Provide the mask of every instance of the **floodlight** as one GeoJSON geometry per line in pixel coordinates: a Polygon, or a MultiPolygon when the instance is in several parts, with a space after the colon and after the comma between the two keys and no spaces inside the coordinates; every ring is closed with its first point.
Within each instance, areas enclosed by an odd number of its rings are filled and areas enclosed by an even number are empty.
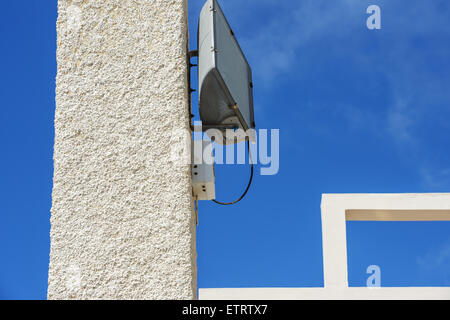
{"type": "Polygon", "coordinates": [[[225,140],[215,142],[226,144],[231,144],[246,140],[245,134],[235,139],[235,135],[226,137],[226,129],[241,129],[245,131],[255,128],[253,100],[253,93],[252,72],[247,60],[242,51],[232,29],[230,27],[221,8],[216,0],[207,0],[201,12],[199,21],[198,38],[199,112],[204,132],[212,128],[221,130],[225,140]]]}

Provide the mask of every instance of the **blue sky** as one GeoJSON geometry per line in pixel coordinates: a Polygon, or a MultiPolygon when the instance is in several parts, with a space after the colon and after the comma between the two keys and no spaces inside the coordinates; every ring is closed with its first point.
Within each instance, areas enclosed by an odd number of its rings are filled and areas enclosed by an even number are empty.
{"type": "MultiPolygon", "coordinates": [[[[367,0],[222,0],[221,4],[253,69],[256,121],[258,128],[280,128],[280,173],[274,176],[255,176],[254,185],[244,201],[233,207],[221,207],[208,202],[200,203],[198,238],[199,287],[319,286],[323,285],[320,210],[321,193],[362,193],[450,192],[450,92],[450,27],[450,3],[445,0],[387,1],[367,0]],[[373,31],[366,29],[366,7],[377,3],[382,9],[382,29],[373,31]]],[[[3,4],[0,20],[1,43],[0,136],[2,143],[0,162],[0,298],[41,299],[46,298],[51,203],[56,32],[56,1],[29,0],[25,2],[9,1],[3,4]]],[[[450,286],[450,223],[379,223],[349,222],[348,226],[349,280],[352,287],[365,285],[367,266],[375,264],[381,266],[383,286],[450,286]]],[[[216,167],[216,190],[219,200],[232,200],[239,195],[247,182],[249,167],[236,165],[216,167]]],[[[203,0],[189,0],[191,47],[196,48],[196,25],[203,0]]]]}

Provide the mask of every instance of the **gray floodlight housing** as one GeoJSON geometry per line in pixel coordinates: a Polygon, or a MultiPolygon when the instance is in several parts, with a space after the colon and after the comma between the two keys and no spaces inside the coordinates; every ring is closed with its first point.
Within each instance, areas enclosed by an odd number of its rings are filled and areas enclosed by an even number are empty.
{"type": "Polygon", "coordinates": [[[236,140],[235,136],[226,136],[226,129],[241,129],[245,131],[255,128],[253,100],[253,93],[252,72],[247,60],[244,55],[235,36],[220,7],[217,0],[207,0],[200,14],[198,36],[199,95],[199,109],[204,131],[211,129],[219,129],[224,136],[224,141],[215,141],[224,144],[232,144],[249,138],[241,135],[236,140]]]}

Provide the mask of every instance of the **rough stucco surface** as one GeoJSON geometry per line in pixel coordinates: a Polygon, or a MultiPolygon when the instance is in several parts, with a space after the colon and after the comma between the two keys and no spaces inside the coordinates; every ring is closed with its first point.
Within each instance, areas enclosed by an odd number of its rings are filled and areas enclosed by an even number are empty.
{"type": "Polygon", "coordinates": [[[58,0],[58,68],[56,98],[53,199],[51,223],[51,250],[48,293],[48,299],[192,299],[196,297],[195,229],[192,205],[190,169],[188,165],[177,165],[170,161],[174,131],[189,128],[186,53],[186,0],[58,0]]]}

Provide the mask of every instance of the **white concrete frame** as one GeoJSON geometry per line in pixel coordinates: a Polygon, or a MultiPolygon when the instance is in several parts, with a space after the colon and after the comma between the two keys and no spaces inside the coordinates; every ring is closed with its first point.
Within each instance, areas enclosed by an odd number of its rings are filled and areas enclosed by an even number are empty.
{"type": "Polygon", "coordinates": [[[372,288],[348,287],[346,221],[450,221],[450,194],[323,194],[321,203],[322,217],[324,288],[260,288],[218,289],[199,289],[199,296],[200,300],[219,300],[232,299],[267,300],[288,299],[292,300],[315,299],[361,299],[450,299],[450,287],[392,288],[372,288]]]}

